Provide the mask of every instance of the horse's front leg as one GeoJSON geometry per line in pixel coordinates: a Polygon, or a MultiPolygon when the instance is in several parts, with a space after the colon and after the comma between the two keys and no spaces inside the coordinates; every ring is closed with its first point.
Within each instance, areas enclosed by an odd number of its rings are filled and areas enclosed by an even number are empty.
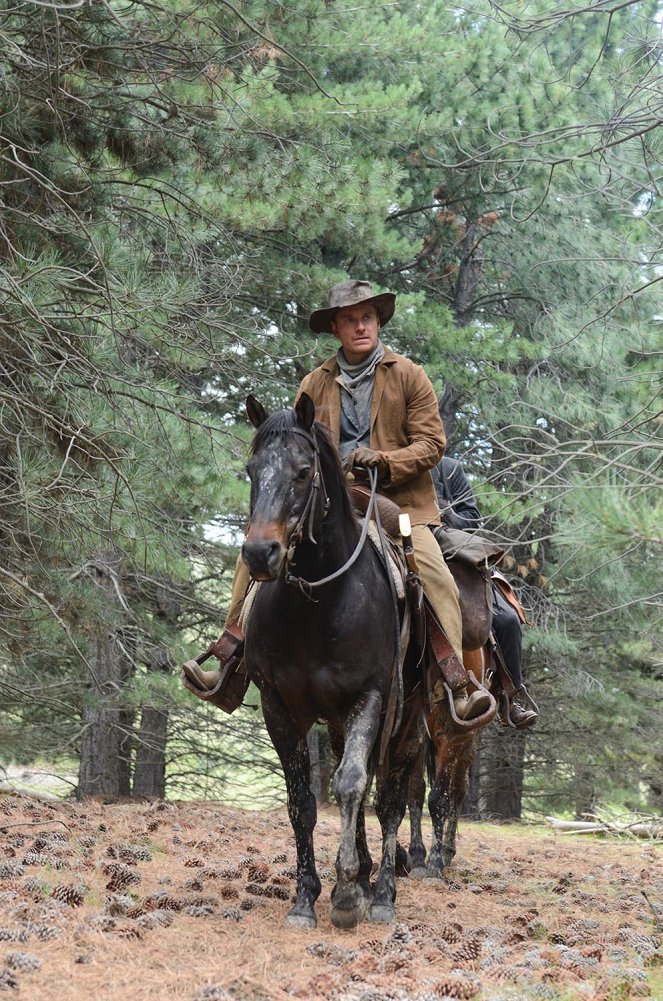
{"type": "Polygon", "coordinates": [[[288,811],[295,838],[297,857],[297,889],[295,903],[287,915],[286,924],[304,928],[315,928],[317,924],[314,906],[321,889],[321,883],[316,869],[313,840],[313,832],[317,818],[316,801],[310,787],[310,763],[306,739],[298,735],[290,718],[277,694],[264,687],[261,693],[264,718],[270,737],[281,762],[286,783],[288,811]]]}
{"type": "Polygon", "coordinates": [[[337,928],[354,928],[363,918],[367,905],[368,878],[365,871],[370,859],[365,840],[363,809],[369,775],[368,763],[378,732],[382,699],[378,692],[371,691],[350,712],[346,725],[343,755],[334,776],[333,787],[341,818],[341,839],[336,864],[337,881],[332,894],[331,921],[337,928]]]}

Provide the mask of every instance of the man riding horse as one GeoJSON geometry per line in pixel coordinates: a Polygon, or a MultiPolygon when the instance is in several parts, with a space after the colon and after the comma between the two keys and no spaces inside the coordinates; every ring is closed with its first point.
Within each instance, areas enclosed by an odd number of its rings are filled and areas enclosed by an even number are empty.
{"type": "MultiPolygon", "coordinates": [[[[462,664],[462,627],[457,588],[431,529],[441,524],[431,472],[441,458],[446,441],[433,386],[422,368],[382,344],[379,333],[394,315],[396,295],[389,292],[376,294],[368,281],[347,280],[330,289],[328,306],[312,312],[308,323],[314,333],[331,333],[341,342],[338,351],[303,379],[297,395],[306,392],[315,404],[316,417],[327,426],[347,470],[367,467],[376,471],[379,492],[397,504],[411,519],[413,546],[424,590],[454,652],[439,662],[440,677],[432,694],[435,701],[445,698],[444,681],[452,691],[456,716],[463,721],[479,718],[490,708],[491,698],[485,690],[468,691],[468,676],[462,664]]],[[[219,686],[241,657],[243,636],[238,623],[249,581],[248,569],[239,557],[224,632],[209,651],[221,661],[221,671],[203,671],[193,660],[184,665],[184,683],[193,693],[227,709],[219,686]]]]}
{"type": "MultiPolygon", "coordinates": [[[[504,590],[513,600],[513,593],[502,575],[494,571],[492,575],[492,629],[501,654],[508,677],[503,687],[507,697],[509,723],[516,729],[525,729],[537,723],[538,714],[527,694],[523,684],[522,624],[520,607],[516,608],[505,596],[504,590]]],[[[431,472],[438,498],[443,526],[468,532],[481,528],[482,520],[473,491],[460,462],[445,455],[431,472]]]]}

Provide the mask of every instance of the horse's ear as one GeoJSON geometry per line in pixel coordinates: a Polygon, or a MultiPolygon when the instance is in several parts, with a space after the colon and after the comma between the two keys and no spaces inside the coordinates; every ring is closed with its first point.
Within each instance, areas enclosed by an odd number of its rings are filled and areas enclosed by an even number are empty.
{"type": "Polygon", "coordinates": [[[247,397],[246,404],[246,408],[249,419],[255,428],[259,428],[268,417],[268,413],[260,402],[251,394],[247,397]]]}
{"type": "Polygon", "coordinates": [[[315,415],[315,406],[313,401],[307,393],[303,392],[300,396],[295,405],[295,410],[299,423],[309,431],[314,423],[315,415]]]}

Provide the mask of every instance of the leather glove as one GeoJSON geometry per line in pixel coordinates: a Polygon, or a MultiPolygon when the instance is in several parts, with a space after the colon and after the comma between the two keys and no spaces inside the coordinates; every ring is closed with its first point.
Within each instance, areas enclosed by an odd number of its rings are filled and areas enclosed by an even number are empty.
{"type": "Polygon", "coordinates": [[[387,461],[383,454],[367,447],[359,447],[352,452],[348,457],[345,464],[348,469],[352,469],[355,467],[362,467],[375,468],[379,479],[386,477],[389,472],[389,466],[387,461]]]}

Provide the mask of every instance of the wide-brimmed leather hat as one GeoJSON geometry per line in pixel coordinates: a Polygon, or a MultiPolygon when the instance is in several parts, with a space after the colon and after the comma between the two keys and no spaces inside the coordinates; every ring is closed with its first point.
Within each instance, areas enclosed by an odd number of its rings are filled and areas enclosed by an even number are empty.
{"type": "Polygon", "coordinates": [[[332,287],[329,292],[329,307],[319,309],[312,312],[309,318],[310,329],[316,333],[332,333],[330,324],[339,309],[364,303],[373,303],[376,309],[380,320],[381,326],[385,326],[394,314],[396,297],[394,293],[388,292],[375,294],[369,281],[349,280],[340,283],[332,287]]]}

